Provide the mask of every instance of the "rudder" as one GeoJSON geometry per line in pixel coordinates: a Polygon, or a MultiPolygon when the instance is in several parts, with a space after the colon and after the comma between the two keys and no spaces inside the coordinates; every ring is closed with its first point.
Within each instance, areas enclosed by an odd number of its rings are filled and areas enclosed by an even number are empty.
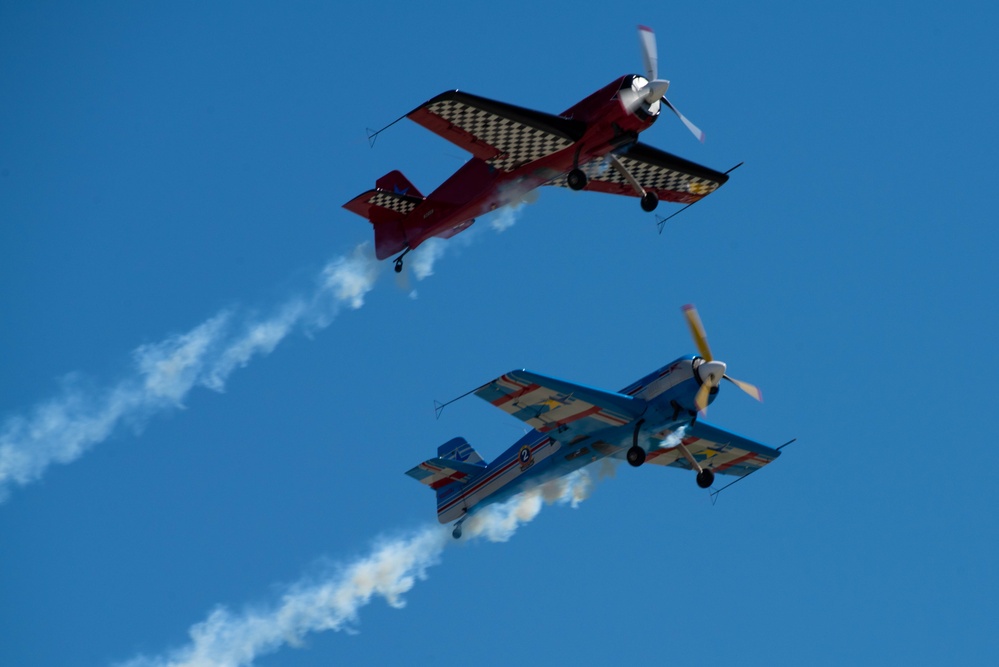
{"type": "Polygon", "coordinates": [[[376,181],[376,188],[363,193],[346,203],[343,207],[369,220],[374,226],[376,258],[383,260],[409,247],[405,219],[425,198],[413,184],[397,169],[383,176],[376,181]]]}
{"type": "Polygon", "coordinates": [[[382,190],[396,194],[417,197],[421,199],[425,198],[415,186],[398,170],[394,170],[376,180],[376,189],[382,190]]]}
{"type": "Polygon", "coordinates": [[[462,437],[456,437],[438,447],[438,457],[471,464],[482,464],[483,460],[476,450],[462,437]]]}
{"type": "Polygon", "coordinates": [[[464,503],[459,501],[446,502],[459,494],[462,489],[485,472],[487,467],[481,457],[464,438],[459,437],[449,441],[438,448],[438,457],[428,460],[406,472],[407,475],[428,486],[436,492],[439,522],[445,523],[461,517],[466,511],[464,503]]]}

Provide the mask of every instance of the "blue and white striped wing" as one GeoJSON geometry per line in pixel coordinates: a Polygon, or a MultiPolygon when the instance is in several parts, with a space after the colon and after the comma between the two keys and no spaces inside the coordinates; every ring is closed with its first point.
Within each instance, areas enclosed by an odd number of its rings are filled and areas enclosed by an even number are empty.
{"type": "Polygon", "coordinates": [[[717,474],[744,476],[770,463],[780,455],[779,451],[763,444],[698,420],[691,424],[681,433],[665,431],[656,434],[652,437],[663,445],[648,452],[646,463],[690,469],[690,465],[676,444],[681,442],[701,465],[717,474]]]}
{"type": "Polygon", "coordinates": [[[646,409],[646,401],[628,396],[575,384],[523,370],[514,370],[476,389],[476,395],[556,440],[569,441],[581,435],[587,435],[612,427],[624,426],[640,416],[646,409]]]}

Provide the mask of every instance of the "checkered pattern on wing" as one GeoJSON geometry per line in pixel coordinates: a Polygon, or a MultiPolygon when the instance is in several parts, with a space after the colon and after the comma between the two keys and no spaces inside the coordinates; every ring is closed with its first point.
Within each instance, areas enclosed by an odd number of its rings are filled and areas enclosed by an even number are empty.
{"type": "MultiPolygon", "coordinates": [[[[678,192],[689,192],[700,195],[707,195],[717,189],[718,183],[709,179],[702,178],[665,168],[648,162],[636,160],[625,155],[618,158],[622,164],[636,179],[646,189],[666,190],[678,192]]],[[[628,184],[616,169],[608,169],[602,178],[611,182],[628,184]]]]}
{"type": "MultiPolygon", "coordinates": [[[[624,155],[617,158],[646,190],[666,190],[676,192],[688,192],[698,195],[708,195],[718,188],[719,184],[715,181],[690,175],[647,162],[633,159],[624,155]]],[[[622,185],[630,189],[632,185],[604,159],[596,159],[580,167],[589,179],[622,185]]],[[[546,184],[568,188],[566,176],[562,175],[546,184]]]]}
{"type": "Polygon", "coordinates": [[[527,163],[563,149],[571,144],[570,140],[477,107],[471,106],[455,100],[442,100],[427,107],[428,111],[437,115],[500,151],[499,155],[487,161],[493,166],[504,171],[511,171],[527,163]]]}
{"type": "Polygon", "coordinates": [[[397,212],[404,215],[407,214],[415,208],[419,200],[384,191],[376,191],[368,201],[369,204],[377,206],[397,212]]]}

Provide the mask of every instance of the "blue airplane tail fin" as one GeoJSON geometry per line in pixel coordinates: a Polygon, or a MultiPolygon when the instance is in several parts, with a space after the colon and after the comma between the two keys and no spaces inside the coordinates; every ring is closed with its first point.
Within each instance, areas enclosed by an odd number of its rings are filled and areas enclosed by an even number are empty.
{"type": "Polygon", "coordinates": [[[472,464],[477,464],[484,463],[482,458],[464,438],[460,437],[456,437],[438,447],[438,456],[439,458],[472,464]]]}
{"type": "Polygon", "coordinates": [[[438,518],[442,524],[460,517],[465,511],[463,504],[448,505],[446,501],[459,493],[462,488],[485,472],[487,467],[482,458],[465,439],[459,437],[446,442],[438,448],[438,456],[428,460],[409,470],[406,474],[435,490],[438,503],[438,518]]]}

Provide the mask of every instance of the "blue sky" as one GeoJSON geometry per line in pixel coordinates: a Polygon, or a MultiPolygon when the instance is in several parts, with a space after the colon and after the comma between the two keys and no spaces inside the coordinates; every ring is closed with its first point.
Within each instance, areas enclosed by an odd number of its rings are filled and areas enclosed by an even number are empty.
{"type": "Polygon", "coordinates": [[[728,390],[712,405],[710,421],[773,445],[798,437],[779,462],[711,501],[681,471],[620,467],[580,504],[547,507],[506,541],[422,547],[425,569],[395,608],[378,595],[332,629],[252,645],[257,665],[381,664],[447,658],[475,662],[837,664],[993,664],[997,658],[997,492],[988,475],[994,428],[996,242],[994,227],[996,10],[984,3],[678,5],[562,3],[455,4],[433,10],[391,1],[377,5],[132,4],[8,3],[0,6],[0,350],[0,438],[39,464],[17,482],[6,469],[0,511],[0,665],[167,664],[191,646],[190,630],[224,607],[234,629],[250,613],[266,619],[295,595],[350,576],[383,545],[399,545],[435,524],[433,495],[402,473],[459,434],[489,458],[522,434],[520,422],[471,397],[434,420],[433,406],[518,367],[614,390],[693,348],[679,309],[696,302],[714,350],[735,376],[763,387],[763,405],[728,390]],[[373,274],[362,258],[371,226],[339,206],[395,168],[428,193],[467,158],[461,150],[412,123],[398,123],[369,149],[364,128],[378,128],[444,90],[456,88],[555,114],[641,63],[634,27],[655,27],[671,100],[708,134],[704,146],[665,116],[642,139],[721,171],[745,160],[724,188],[669,223],[661,236],[635,200],[552,189],[516,212],[516,224],[499,233],[486,220],[443,246],[430,276],[373,274]],[[42,449],[85,430],[78,452],[42,449]],[[34,430],[63,416],[47,438],[24,450],[34,430]]]}

